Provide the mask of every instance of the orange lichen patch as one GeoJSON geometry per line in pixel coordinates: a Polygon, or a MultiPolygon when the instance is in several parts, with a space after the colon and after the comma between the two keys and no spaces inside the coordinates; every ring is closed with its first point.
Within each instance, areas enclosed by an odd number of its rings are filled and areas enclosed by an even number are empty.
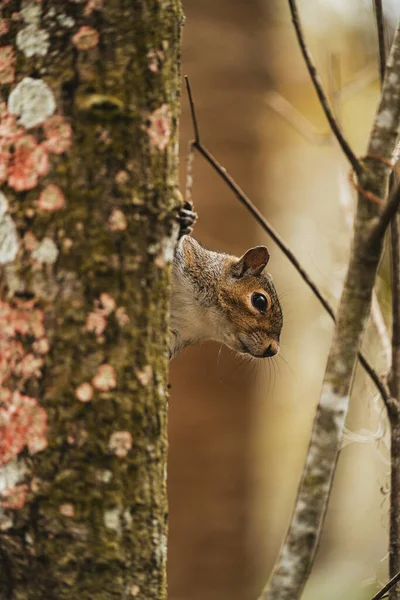
{"type": "Polygon", "coordinates": [[[94,377],[92,381],[93,386],[97,389],[101,391],[108,391],[115,388],[117,384],[116,379],[116,374],[115,370],[110,364],[104,364],[99,366],[94,377]]]}
{"type": "Polygon", "coordinates": [[[124,307],[118,307],[116,310],[115,314],[118,324],[122,327],[124,327],[129,324],[130,320],[130,319],[126,312],[126,308],[124,307]]]}
{"type": "Polygon", "coordinates": [[[93,389],[91,385],[89,383],[85,382],[76,388],[75,393],[78,400],[82,402],[88,402],[92,399],[93,395],[93,389]]]}
{"type": "Polygon", "coordinates": [[[13,146],[18,138],[22,136],[24,132],[24,129],[17,125],[17,117],[8,113],[5,103],[1,103],[0,106],[0,183],[3,183],[7,181],[9,174],[9,168],[12,156],[12,152],[13,146]]]}
{"type": "Polygon", "coordinates": [[[89,15],[95,10],[102,10],[103,8],[103,0],[88,0],[87,4],[84,10],[84,14],[85,16],[89,15]]]}
{"type": "Polygon", "coordinates": [[[7,381],[13,373],[15,373],[24,354],[23,347],[20,342],[10,338],[7,344],[2,339],[0,342],[0,384],[7,381]]]}
{"type": "Polygon", "coordinates": [[[64,207],[65,201],[64,194],[58,185],[52,184],[48,184],[41,193],[39,197],[38,204],[38,209],[49,212],[54,212],[59,210],[64,207]]]}
{"type": "Polygon", "coordinates": [[[150,115],[149,120],[150,123],[147,129],[147,132],[153,145],[162,152],[165,149],[171,136],[171,119],[170,110],[168,104],[164,104],[157,109],[150,115]]]}
{"type": "Polygon", "coordinates": [[[9,168],[9,172],[8,185],[18,191],[28,190],[33,188],[37,185],[39,177],[47,173],[49,161],[47,151],[42,145],[38,145],[35,139],[32,135],[25,135],[16,140],[15,145],[15,149],[9,168]]]}
{"type": "Polygon", "coordinates": [[[73,43],[78,50],[89,50],[93,48],[98,45],[99,39],[99,34],[96,30],[91,27],[87,26],[81,26],[77,33],[72,38],[73,43]]]}
{"type": "Polygon", "coordinates": [[[14,370],[15,374],[25,380],[32,378],[39,378],[41,375],[41,370],[43,366],[43,357],[37,357],[32,353],[28,353],[19,361],[14,370]]]}
{"type": "Polygon", "coordinates": [[[30,454],[34,454],[46,448],[47,444],[46,436],[47,420],[47,415],[45,411],[38,403],[36,399],[23,395],[18,392],[14,392],[10,401],[6,406],[0,407],[0,465],[4,465],[20,453],[24,447],[28,447],[30,454]]]}
{"type": "Polygon", "coordinates": [[[25,130],[17,124],[17,117],[7,112],[2,114],[0,124],[0,136],[14,143],[17,138],[22,136],[25,130]]]}
{"type": "Polygon", "coordinates": [[[9,24],[7,20],[5,19],[0,19],[0,35],[4,35],[8,33],[9,31],[9,24]]]}
{"type": "Polygon", "coordinates": [[[27,251],[31,252],[37,247],[38,243],[38,241],[36,237],[32,232],[28,231],[29,232],[26,232],[24,236],[23,241],[24,246],[27,251]]]}
{"type": "Polygon", "coordinates": [[[127,431],[119,431],[113,433],[110,437],[109,444],[109,448],[112,453],[121,458],[124,458],[132,448],[132,435],[127,431]]]}
{"type": "Polygon", "coordinates": [[[119,185],[125,185],[129,180],[129,175],[127,171],[122,170],[118,172],[115,178],[116,183],[119,185]]]}
{"type": "Polygon", "coordinates": [[[131,586],[130,591],[130,595],[134,597],[135,597],[139,594],[140,590],[139,586],[135,584],[131,586]]]}
{"type": "Polygon", "coordinates": [[[124,231],[127,227],[127,220],[123,212],[118,209],[114,209],[110,215],[108,220],[110,227],[111,231],[124,231]]]}
{"type": "Polygon", "coordinates": [[[57,154],[61,154],[67,151],[71,147],[72,133],[71,126],[66,122],[62,116],[53,116],[43,124],[44,132],[47,139],[45,140],[44,145],[48,151],[57,154]]]}
{"type": "Polygon", "coordinates": [[[21,301],[17,301],[14,306],[6,302],[0,302],[0,349],[3,343],[8,343],[9,338],[15,337],[17,334],[26,335],[28,334],[36,338],[41,338],[45,334],[43,323],[44,316],[43,311],[34,307],[34,301],[29,301],[25,302],[21,301]]]}
{"type": "Polygon", "coordinates": [[[149,69],[153,72],[155,73],[159,71],[160,67],[161,64],[164,59],[164,54],[161,50],[155,51],[156,50],[151,50],[147,53],[148,65],[149,69]]]}
{"type": "Polygon", "coordinates": [[[42,365],[43,358],[36,358],[31,352],[25,355],[23,347],[19,337],[27,335],[38,339],[44,337],[43,316],[43,312],[38,309],[34,309],[32,302],[20,302],[13,306],[6,302],[0,302],[0,385],[2,385],[13,375],[20,377],[25,380],[33,376],[37,377],[40,376],[40,369],[42,365]]]}
{"type": "Polygon", "coordinates": [[[15,60],[14,50],[12,46],[5,46],[0,48],[0,84],[5,84],[14,82],[15,77],[15,70],[14,66],[15,60]]]}
{"type": "Polygon", "coordinates": [[[107,293],[102,293],[100,296],[100,302],[104,310],[104,314],[108,315],[115,310],[116,306],[116,303],[112,296],[107,293]]]}
{"type": "Polygon", "coordinates": [[[43,337],[33,343],[32,347],[35,352],[42,355],[46,354],[49,352],[50,346],[48,341],[46,337],[43,337]]]}
{"type": "Polygon", "coordinates": [[[96,336],[100,336],[104,331],[107,325],[107,321],[103,314],[98,311],[93,311],[95,312],[90,312],[87,316],[86,320],[85,329],[88,332],[93,332],[96,336]]]}
{"type": "Polygon", "coordinates": [[[73,517],[75,513],[74,507],[73,504],[69,503],[64,503],[59,506],[59,512],[64,516],[69,517],[73,517]]]}
{"type": "Polygon", "coordinates": [[[25,503],[29,490],[28,484],[20,484],[22,485],[17,485],[11,488],[8,488],[1,492],[1,504],[3,508],[14,509],[18,509],[23,507],[25,503]]]}
{"type": "Polygon", "coordinates": [[[7,404],[11,401],[12,395],[12,393],[10,389],[2,387],[0,387],[0,403],[3,404],[7,404]]]}
{"type": "Polygon", "coordinates": [[[146,365],[143,369],[139,370],[136,371],[136,374],[137,378],[142,385],[145,386],[149,384],[151,380],[153,375],[153,371],[151,365],[146,365]]]}

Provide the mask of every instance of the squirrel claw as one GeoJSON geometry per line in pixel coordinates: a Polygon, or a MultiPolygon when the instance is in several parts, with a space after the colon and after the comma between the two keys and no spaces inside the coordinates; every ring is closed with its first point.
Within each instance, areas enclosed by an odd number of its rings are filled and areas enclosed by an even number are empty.
{"type": "Polygon", "coordinates": [[[179,239],[185,235],[189,235],[192,232],[193,226],[197,218],[197,214],[193,210],[193,205],[189,202],[185,202],[179,213],[178,218],[180,226],[179,239]]]}

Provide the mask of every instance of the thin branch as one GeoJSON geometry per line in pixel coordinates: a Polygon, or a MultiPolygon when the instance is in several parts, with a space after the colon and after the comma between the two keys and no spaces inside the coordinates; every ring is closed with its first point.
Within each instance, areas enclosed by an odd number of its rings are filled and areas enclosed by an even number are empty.
{"type": "Polygon", "coordinates": [[[392,188],[387,202],[381,214],[380,214],[378,222],[371,231],[369,243],[372,248],[379,243],[398,210],[400,203],[400,184],[398,181],[392,188]]]}
{"type": "Polygon", "coordinates": [[[343,151],[350,163],[355,173],[359,174],[362,168],[360,163],[343,134],[339,126],[330,106],[317,70],[305,41],[295,0],[289,0],[289,4],[293,23],[301,50],[313,84],[324,112],[334,135],[343,151]]]}
{"type": "Polygon", "coordinates": [[[381,600],[387,593],[390,590],[396,585],[396,583],[400,581],[400,571],[399,571],[390,579],[388,583],[377,592],[371,599],[372,600],[381,600]]]}
{"type": "Polygon", "coordinates": [[[364,192],[359,194],[355,218],[354,235],[350,260],[337,315],[337,323],[330,351],[308,452],[289,529],[273,571],[272,577],[260,596],[261,600],[297,600],[301,594],[313,564],[318,546],[330,495],[347,412],[357,356],[369,315],[372,294],[383,245],[383,235],[375,247],[370,244],[370,231],[381,210],[380,205],[369,200],[365,192],[384,198],[390,170],[385,161],[390,159],[396,143],[396,133],[400,123],[400,28],[399,24],[387,65],[387,75],[369,139],[367,154],[381,156],[382,162],[371,163],[369,171],[362,172],[360,184],[364,192]]]}
{"type": "Polygon", "coordinates": [[[311,122],[294,106],[282,95],[275,91],[269,91],[266,96],[266,101],[269,107],[273,110],[298,132],[300,135],[313,144],[321,146],[331,144],[333,137],[331,132],[327,133],[322,132],[311,122]]]}
{"type": "MultiPolygon", "coordinates": [[[[392,292],[392,314],[393,318],[392,335],[392,360],[391,385],[393,397],[400,401],[400,214],[397,214],[391,224],[391,236],[392,240],[391,255],[391,270],[392,292]]],[[[398,195],[400,198],[400,187],[398,187],[398,195]]]]}
{"type": "Polygon", "coordinates": [[[385,54],[386,56],[385,45],[384,18],[383,11],[382,0],[374,0],[374,4],[375,18],[377,30],[379,53],[379,69],[381,85],[383,82],[385,73],[386,63],[385,54]]]}
{"type": "Polygon", "coordinates": [[[196,113],[193,99],[191,89],[189,78],[185,75],[185,81],[189,102],[191,114],[192,123],[194,132],[194,145],[199,144],[200,142],[200,138],[198,125],[196,113]]]}
{"type": "MultiPolygon", "coordinates": [[[[297,271],[303,280],[312,291],[334,322],[336,322],[335,313],[327,298],[322,292],[302,265],[288,245],[254,204],[228,173],[225,169],[201,142],[198,126],[197,127],[197,140],[193,140],[192,145],[206,160],[217,173],[225,182],[238,199],[254,217],[264,230],[268,234],[291,263],[297,271]]],[[[381,396],[386,406],[388,406],[390,402],[389,394],[381,378],[369,362],[363,353],[359,352],[358,356],[361,364],[370,377],[381,396]]],[[[193,124],[197,123],[195,107],[189,80],[185,75],[185,80],[188,94],[192,120],[193,124]]]]}
{"type": "MultiPolygon", "coordinates": [[[[396,214],[391,223],[391,276],[392,298],[392,358],[391,371],[388,380],[392,398],[396,408],[389,415],[391,431],[391,481],[390,504],[390,531],[389,554],[389,576],[400,570],[400,512],[399,508],[400,486],[400,367],[400,214],[396,214]]],[[[400,596],[400,588],[396,585],[389,594],[390,600],[398,600],[400,596]]]]}
{"type": "MultiPolygon", "coordinates": [[[[391,371],[388,381],[394,408],[389,413],[389,417],[391,433],[391,470],[389,554],[389,575],[394,575],[392,580],[399,576],[400,554],[399,540],[400,530],[399,494],[400,490],[400,426],[399,419],[400,397],[400,216],[398,212],[400,197],[399,176],[392,171],[389,183],[389,190],[390,194],[385,213],[381,217],[379,225],[381,230],[390,220],[391,281],[392,303],[392,357],[391,371]]],[[[381,85],[383,85],[386,67],[386,55],[383,8],[381,0],[374,0],[375,15],[379,46],[379,58],[381,85]]],[[[394,582],[388,596],[393,600],[398,600],[400,596],[400,591],[394,582]]],[[[398,150],[396,146],[394,154],[398,150]]]]}
{"type": "Polygon", "coordinates": [[[391,361],[391,342],[389,332],[385,321],[383,315],[381,307],[376,290],[374,289],[371,306],[371,315],[377,334],[380,339],[384,358],[385,367],[388,371],[391,361]]]}

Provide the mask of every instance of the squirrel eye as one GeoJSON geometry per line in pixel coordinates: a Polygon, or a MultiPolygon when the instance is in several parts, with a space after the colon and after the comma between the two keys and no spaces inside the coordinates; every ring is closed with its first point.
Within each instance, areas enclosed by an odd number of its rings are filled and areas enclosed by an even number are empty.
{"type": "Polygon", "coordinates": [[[252,305],[258,310],[263,313],[265,313],[268,307],[268,302],[266,296],[260,293],[256,292],[252,294],[251,299],[252,305]]]}

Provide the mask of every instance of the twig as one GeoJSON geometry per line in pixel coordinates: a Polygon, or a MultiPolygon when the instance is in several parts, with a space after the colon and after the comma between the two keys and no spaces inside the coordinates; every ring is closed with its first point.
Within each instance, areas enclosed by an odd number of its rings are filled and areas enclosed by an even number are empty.
{"type": "Polygon", "coordinates": [[[193,142],[189,142],[188,152],[187,156],[186,165],[186,177],[185,198],[185,202],[192,205],[193,174],[194,150],[193,142]]]}
{"type": "MultiPolygon", "coordinates": [[[[399,537],[400,533],[400,508],[399,504],[400,484],[400,424],[399,420],[400,410],[400,217],[398,213],[400,199],[399,176],[392,171],[389,184],[390,197],[387,206],[391,208],[391,198],[393,207],[387,215],[382,215],[379,224],[381,228],[385,226],[387,220],[390,220],[391,278],[392,304],[392,358],[391,371],[388,381],[392,399],[393,408],[389,413],[391,440],[391,475],[390,508],[389,559],[389,575],[393,576],[392,581],[399,575],[400,557],[399,537]]],[[[381,86],[384,80],[386,65],[386,53],[384,29],[384,18],[381,0],[374,0],[375,15],[379,46],[379,57],[381,86]]],[[[389,594],[390,600],[399,600],[400,592],[394,581],[389,594]]],[[[395,147],[395,153],[399,149],[395,147]]]]}
{"type": "Polygon", "coordinates": [[[400,571],[399,571],[390,579],[388,583],[377,592],[371,599],[372,600],[380,600],[386,595],[388,591],[392,589],[400,579],[400,571]]]}
{"type": "Polygon", "coordinates": [[[375,18],[376,23],[378,40],[379,56],[379,69],[381,84],[383,83],[385,72],[386,65],[385,54],[386,56],[385,47],[384,20],[383,9],[382,4],[382,0],[374,0],[374,4],[375,18]]]}
{"type": "Polygon", "coordinates": [[[295,0],[289,0],[289,4],[293,23],[302,53],[313,84],[324,112],[329,123],[333,133],[355,172],[360,175],[362,168],[360,163],[344,136],[339,126],[330,106],[327,98],[320,78],[314,63],[310,52],[306,44],[303,33],[297,8],[295,0]]]}
{"type": "Polygon", "coordinates": [[[373,321],[377,334],[380,339],[384,358],[384,362],[386,370],[388,370],[390,366],[391,360],[391,342],[387,326],[383,316],[381,306],[379,302],[376,290],[374,290],[372,298],[371,309],[371,314],[373,321]]]}
{"type": "MultiPolygon", "coordinates": [[[[396,410],[392,410],[389,416],[391,431],[391,481],[390,504],[390,531],[389,554],[389,576],[397,572],[400,568],[400,509],[399,505],[400,491],[400,365],[400,217],[398,213],[391,222],[391,275],[392,297],[392,359],[391,372],[389,378],[389,386],[396,410]]],[[[390,600],[400,600],[400,588],[396,585],[389,594],[390,600]]]]}
{"type": "Polygon", "coordinates": [[[400,204],[400,185],[398,181],[395,186],[391,186],[392,188],[387,202],[379,218],[378,222],[372,230],[370,236],[369,244],[373,247],[380,241],[397,212],[400,204]]]}
{"type": "Polygon", "coordinates": [[[266,101],[269,107],[279,115],[303,137],[308,141],[319,146],[330,144],[333,138],[331,133],[325,133],[320,131],[294,106],[284,97],[276,91],[270,91],[266,96],[266,101]]]}
{"type": "MultiPolygon", "coordinates": [[[[374,247],[369,244],[371,227],[381,211],[380,205],[369,201],[361,192],[358,199],[351,256],[337,315],[337,324],[329,355],[320,398],[304,469],[289,529],[269,582],[260,596],[261,600],[297,600],[301,594],[313,564],[327,508],[347,413],[357,354],[363,336],[369,313],[371,298],[383,245],[383,237],[374,247]]],[[[367,154],[376,155],[385,160],[390,158],[396,143],[396,134],[400,121],[400,28],[399,24],[389,59],[381,97],[368,144],[367,154]]],[[[384,197],[390,171],[387,165],[376,161],[369,170],[362,173],[360,184],[362,188],[380,198],[384,197]]],[[[294,0],[289,0],[292,7],[294,0]]]]}
{"type": "MultiPolygon", "coordinates": [[[[375,288],[372,295],[371,310],[371,319],[381,343],[383,352],[384,360],[382,367],[386,372],[389,370],[391,359],[391,341],[387,326],[384,319],[375,288]]],[[[352,203],[351,191],[348,184],[348,178],[343,176],[340,171],[339,186],[339,201],[344,213],[345,223],[350,235],[354,225],[354,211],[352,203]]]]}
{"type": "MultiPolygon", "coordinates": [[[[193,140],[192,145],[198,151],[225,182],[238,199],[255,218],[260,225],[264,229],[295,268],[303,280],[312,291],[334,322],[336,322],[335,313],[327,298],[321,291],[297,258],[288,245],[262,214],[245,193],[227,172],[226,170],[207,149],[201,142],[199,131],[197,124],[196,113],[189,80],[185,75],[186,86],[190,105],[193,126],[196,122],[197,139],[193,140]]],[[[358,356],[361,364],[372,380],[386,405],[389,403],[389,395],[382,380],[363,353],[360,351],[358,356]]]]}

